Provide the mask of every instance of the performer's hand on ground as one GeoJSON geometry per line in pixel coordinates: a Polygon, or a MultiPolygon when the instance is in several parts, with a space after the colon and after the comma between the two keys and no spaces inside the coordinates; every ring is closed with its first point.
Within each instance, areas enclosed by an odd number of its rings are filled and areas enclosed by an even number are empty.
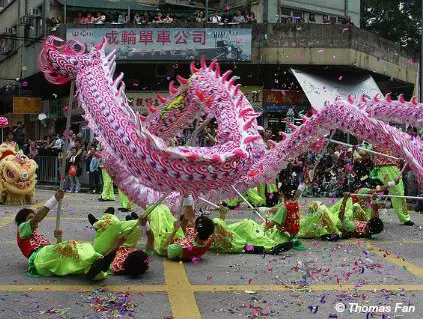
{"type": "Polygon", "coordinates": [[[56,200],[58,200],[58,201],[63,199],[64,195],[64,191],[60,189],[56,191],[55,196],[56,200]]]}

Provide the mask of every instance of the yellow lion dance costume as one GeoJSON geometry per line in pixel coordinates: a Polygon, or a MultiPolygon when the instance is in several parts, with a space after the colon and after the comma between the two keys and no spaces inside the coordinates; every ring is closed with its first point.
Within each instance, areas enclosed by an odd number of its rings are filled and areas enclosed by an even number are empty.
{"type": "Polygon", "coordinates": [[[25,155],[16,151],[13,145],[6,143],[2,143],[0,146],[0,202],[3,204],[29,204],[33,202],[37,175],[36,174],[37,165],[35,161],[29,158],[25,155]]]}

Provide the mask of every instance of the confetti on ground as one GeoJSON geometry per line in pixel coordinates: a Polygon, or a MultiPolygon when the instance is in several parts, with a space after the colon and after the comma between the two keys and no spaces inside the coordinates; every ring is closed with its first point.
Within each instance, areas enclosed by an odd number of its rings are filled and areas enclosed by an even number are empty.
{"type": "Polygon", "coordinates": [[[95,290],[88,298],[91,308],[96,312],[101,314],[103,319],[104,318],[110,319],[115,318],[124,318],[125,316],[134,317],[136,313],[136,305],[133,304],[131,300],[131,295],[127,292],[121,292],[116,294],[108,293],[104,294],[105,290],[95,290]]]}
{"type": "Polygon", "coordinates": [[[54,315],[56,319],[57,318],[62,318],[64,319],[71,318],[69,314],[69,310],[70,312],[71,308],[51,308],[51,309],[43,311],[40,311],[40,314],[43,315],[54,315]]]}

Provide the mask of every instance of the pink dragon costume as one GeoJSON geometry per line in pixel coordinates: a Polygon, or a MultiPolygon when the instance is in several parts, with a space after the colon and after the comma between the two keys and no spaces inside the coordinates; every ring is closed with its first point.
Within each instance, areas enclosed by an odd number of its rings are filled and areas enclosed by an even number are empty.
{"type": "Polygon", "coordinates": [[[159,199],[164,192],[172,192],[166,203],[173,209],[178,208],[181,195],[193,194],[194,198],[201,196],[213,201],[223,200],[236,196],[233,186],[242,192],[261,183],[273,183],[275,177],[287,164],[289,159],[295,158],[306,151],[332,129],[338,128],[365,139],[377,145],[390,148],[407,162],[415,172],[420,182],[423,181],[423,160],[422,143],[381,121],[393,116],[403,122],[421,124],[422,104],[405,103],[407,108],[402,116],[396,117],[388,103],[372,101],[360,102],[350,97],[348,101],[338,100],[333,103],[327,103],[325,107],[308,118],[280,143],[270,150],[266,150],[266,146],[258,132],[257,115],[240,89],[240,84],[235,85],[236,77],[230,78],[231,70],[221,75],[219,63],[212,61],[208,66],[203,58],[199,69],[195,63],[191,64],[192,75],[187,79],[178,76],[179,87],[172,81],[169,86],[170,94],[167,99],[160,97],[161,105],[158,109],[149,105],[150,114],[146,117],[134,113],[127,103],[123,73],[114,78],[116,56],[114,51],[105,55],[106,39],[86,53],[85,45],[74,41],[65,42],[57,37],[48,37],[39,57],[39,66],[48,81],[55,84],[63,84],[69,81],[75,81],[79,105],[84,109],[86,119],[102,144],[106,168],[117,185],[137,204],[149,204],[159,199]],[[215,118],[218,124],[218,144],[212,147],[168,146],[171,138],[178,134],[200,115],[215,118]]]}

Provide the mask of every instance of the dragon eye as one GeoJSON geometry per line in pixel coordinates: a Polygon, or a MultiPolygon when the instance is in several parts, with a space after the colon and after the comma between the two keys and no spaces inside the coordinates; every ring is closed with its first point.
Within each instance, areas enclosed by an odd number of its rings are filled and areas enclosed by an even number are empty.
{"type": "Polygon", "coordinates": [[[29,176],[28,172],[24,171],[26,172],[22,172],[21,175],[21,180],[27,180],[29,176]]]}

